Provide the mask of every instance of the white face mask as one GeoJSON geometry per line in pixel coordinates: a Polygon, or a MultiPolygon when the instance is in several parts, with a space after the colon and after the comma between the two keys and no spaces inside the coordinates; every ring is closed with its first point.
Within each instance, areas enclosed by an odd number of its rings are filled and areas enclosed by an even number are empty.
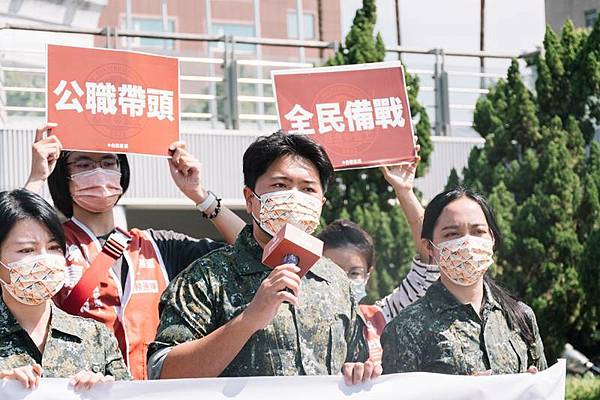
{"type": "Polygon", "coordinates": [[[254,193],[254,195],[260,202],[260,208],[259,217],[252,216],[262,229],[272,236],[275,236],[280,229],[287,223],[291,224],[311,235],[319,225],[322,206],[322,202],[318,199],[312,196],[296,190],[287,190],[265,193],[260,196],[254,193]]]}
{"type": "Polygon", "coordinates": [[[352,293],[356,301],[356,302],[360,302],[367,295],[366,290],[367,280],[358,281],[352,280],[351,281],[351,287],[352,293]]]}
{"type": "Polygon", "coordinates": [[[61,255],[51,254],[44,254],[40,255],[27,256],[17,261],[6,264],[0,263],[9,270],[10,284],[0,279],[4,291],[5,290],[18,301],[27,305],[38,305],[51,298],[62,288],[65,282],[66,274],[65,258],[61,255]]]}
{"type": "Polygon", "coordinates": [[[440,268],[449,279],[454,283],[461,286],[470,286],[478,282],[493,263],[493,248],[494,244],[491,239],[467,235],[462,237],[434,245],[439,250],[439,260],[437,261],[440,268]]]}

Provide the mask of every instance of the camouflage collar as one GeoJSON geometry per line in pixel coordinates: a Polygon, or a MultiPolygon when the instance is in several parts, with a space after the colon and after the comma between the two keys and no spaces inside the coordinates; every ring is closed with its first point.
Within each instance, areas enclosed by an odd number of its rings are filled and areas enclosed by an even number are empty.
{"type": "MultiPolygon", "coordinates": [[[[428,290],[426,296],[433,308],[438,312],[442,312],[464,306],[442,283],[441,280],[437,280],[428,290]]],[[[484,281],[484,293],[485,303],[482,307],[489,308],[497,308],[502,310],[502,308],[498,302],[493,298],[488,284],[484,281]]]]}
{"type": "MultiPolygon", "coordinates": [[[[256,240],[253,235],[253,227],[250,223],[240,232],[234,246],[234,252],[237,262],[233,265],[239,275],[248,275],[265,272],[269,273],[271,269],[262,263],[262,257],[263,249],[256,240]]],[[[333,263],[325,263],[320,260],[310,269],[309,274],[311,273],[326,281],[331,281],[331,275],[328,271],[330,264],[337,268],[333,263]]]]}
{"type": "Polygon", "coordinates": [[[51,301],[51,312],[50,329],[59,331],[66,334],[82,339],[84,333],[79,329],[80,325],[79,321],[75,321],[78,317],[68,314],[64,311],[59,308],[51,301]]]}
{"type": "MultiPolygon", "coordinates": [[[[73,318],[74,318],[58,308],[53,302],[50,302],[51,308],[50,329],[59,331],[66,334],[80,338],[82,337],[82,333],[78,330],[78,325],[74,323],[73,318]]],[[[0,296],[0,337],[15,333],[23,329],[0,296]]]]}
{"type": "Polygon", "coordinates": [[[270,271],[270,268],[262,264],[262,254],[263,250],[256,240],[253,235],[253,226],[248,223],[239,234],[234,245],[235,263],[233,264],[239,275],[247,275],[270,271]]]}
{"type": "Polygon", "coordinates": [[[16,332],[22,329],[10,310],[8,308],[0,295],[0,337],[8,335],[16,332]]]}

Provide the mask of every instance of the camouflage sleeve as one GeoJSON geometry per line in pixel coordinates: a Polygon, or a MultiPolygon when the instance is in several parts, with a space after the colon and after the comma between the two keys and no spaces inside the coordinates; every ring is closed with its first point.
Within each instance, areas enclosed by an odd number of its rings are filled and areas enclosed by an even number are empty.
{"type": "Polygon", "coordinates": [[[420,347],[408,324],[399,323],[401,317],[397,317],[397,319],[388,324],[384,330],[381,337],[381,343],[383,350],[382,365],[384,374],[411,372],[418,371],[420,347]]]}
{"type": "Polygon", "coordinates": [[[161,349],[204,337],[215,329],[213,319],[214,301],[210,280],[205,272],[208,260],[204,258],[196,261],[170,284],[161,297],[159,308],[160,320],[155,341],[149,345],[148,357],[161,349]]]}
{"type": "Polygon", "coordinates": [[[97,323],[97,328],[98,326],[100,344],[103,346],[105,355],[105,366],[104,375],[108,375],[112,376],[117,380],[130,380],[131,376],[126,366],[124,361],[116,339],[104,324],[97,323]]]}
{"type": "Polygon", "coordinates": [[[364,323],[358,313],[358,306],[351,295],[352,302],[351,321],[347,338],[347,351],[346,362],[365,362],[369,357],[369,351],[367,342],[364,333],[364,323]]]}
{"type": "Polygon", "coordinates": [[[534,311],[528,306],[523,304],[524,306],[525,313],[528,319],[529,324],[532,329],[533,335],[534,333],[535,343],[528,350],[528,366],[536,366],[540,371],[545,369],[548,367],[547,362],[544,351],[544,348],[536,318],[534,311]]]}

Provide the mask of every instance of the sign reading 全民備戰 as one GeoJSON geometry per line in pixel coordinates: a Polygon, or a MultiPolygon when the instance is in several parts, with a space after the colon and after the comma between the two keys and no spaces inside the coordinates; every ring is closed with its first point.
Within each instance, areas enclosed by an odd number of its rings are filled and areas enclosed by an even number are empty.
{"type": "Polygon", "coordinates": [[[400,62],[388,62],[323,68],[273,71],[272,75],[280,127],[289,134],[307,134],[324,147],[333,163],[335,169],[361,168],[395,164],[413,159],[416,155],[412,124],[403,68],[400,62]]]}

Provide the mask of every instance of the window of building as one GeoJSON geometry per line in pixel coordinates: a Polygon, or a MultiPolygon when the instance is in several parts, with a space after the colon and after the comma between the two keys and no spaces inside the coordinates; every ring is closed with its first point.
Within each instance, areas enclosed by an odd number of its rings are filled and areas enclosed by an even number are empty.
{"type": "MultiPolygon", "coordinates": [[[[255,37],[255,28],[253,24],[227,23],[214,23],[213,21],[211,28],[211,33],[218,35],[229,35],[243,37],[255,37]]],[[[250,52],[255,52],[255,45],[245,44],[235,44],[235,51],[250,52]]],[[[210,47],[214,49],[223,50],[223,43],[213,43],[210,47]]]]}
{"type": "Polygon", "coordinates": [[[596,9],[589,9],[591,10],[587,10],[584,12],[585,20],[585,26],[588,28],[592,28],[597,18],[598,10],[596,9]]]}
{"type": "MultiPolygon", "coordinates": [[[[141,32],[157,32],[155,33],[165,32],[163,25],[163,21],[161,17],[157,16],[158,17],[132,17],[132,26],[127,30],[131,30],[141,32]]],[[[131,38],[131,47],[146,48],[158,48],[175,49],[175,41],[173,40],[133,37],[135,38],[131,38]]],[[[175,19],[169,18],[167,22],[167,27],[166,32],[171,32],[175,32],[175,19]]],[[[122,26],[127,27],[127,19],[123,17],[122,26]]],[[[128,38],[122,38],[125,40],[128,38]]]]}
{"type": "MultiPolygon", "coordinates": [[[[304,35],[303,39],[308,40],[313,40],[316,38],[315,31],[315,17],[313,14],[305,13],[303,15],[303,23],[304,35]]],[[[289,11],[287,14],[287,24],[288,38],[293,39],[299,39],[297,13],[294,11],[289,11]]]]}

